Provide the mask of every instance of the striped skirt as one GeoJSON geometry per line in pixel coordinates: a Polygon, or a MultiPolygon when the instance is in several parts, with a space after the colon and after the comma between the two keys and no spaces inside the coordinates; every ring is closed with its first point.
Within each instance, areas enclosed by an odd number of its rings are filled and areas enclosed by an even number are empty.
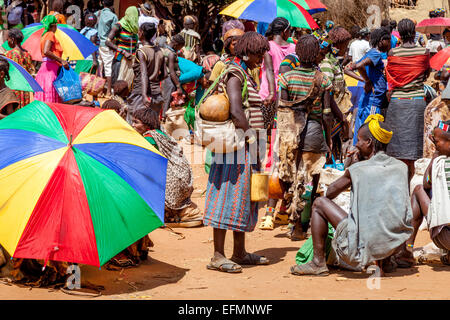
{"type": "Polygon", "coordinates": [[[243,232],[249,232],[253,231],[256,225],[258,217],[258,203],[250,201],[251,171],[251,167],[247,145],[246,147],[233,153],[223,154],[212,154],[212,162],[210,170],[206,196],[206,202],[204,218],[204,225],[210,226],[214,228],[243,232]]]}

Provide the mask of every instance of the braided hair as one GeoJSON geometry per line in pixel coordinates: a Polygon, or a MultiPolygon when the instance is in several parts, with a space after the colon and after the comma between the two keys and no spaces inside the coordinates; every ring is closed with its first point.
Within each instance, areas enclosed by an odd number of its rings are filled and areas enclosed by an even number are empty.
{"type": "Polygon", "coordinates": [[[277,17],[270,23],[268,28],[265,34],[265,36],[269,38],[275,35],[280,35],[287,30],[290,26],[290,24],[288,20],[282,17],[277,17]]]}
{"type": "Polygon", "coordinates": [[[329,37],[332,42],[337,45],[345,42],[352,39],[352,36],[345,28],[338,26],[330,30],[328,34],[329,37]]]}
{"type": "Polygon", "coordinates": [[[319,43],[316,37],[312,35],[307,34],[302,36],[301,36],[296,45],[296,49],[295,50],[296,54],[299,58],[301,63],[311,63],[315,62],[319,53],[320,49],[319,43]]]}
{"type": "Polygon", "coordinates": [[[391,34],[389,29],[385,27],[380,27],[382,28],[375,29],[375,30],[371,32],[370,41],[370,46],[373,48],[377,48],[379,44],[382,40],[390,40],[391,38],[391,34]]]}
{"type": "Polygon", "coordinates": [[[24,38],[23,34],[21,30],[16,28],[14,28],[8,31],[8,37],[9,37],[14,40],[16,44],[19,48],[22,51],[26,52],[28,51],[23,48],[22,48],[21,44],[24,38]]]}
{"type": "Polygon", "coordinates": [[[247,32],[239,39],[235,47],[235,55],[240,58],[242,58],[245,56],[249,56],[249,54],[262,55],[266,53],[266,52],[270,50],[269,42],[265,37],[260,34],[256,32],[247,32]]]}
{"type": "Polygon", "coordinates": [[[403,42],[414,42],[415,37],[416,33],[415,29],[415,25],[413,21],[409,19],[403,19],[399,22],[398,26],[398,30],[400,35],[403,42]]]}
{"type": "Polygon", "coordinates": [[[10,79],[9,71],[10,65],[9,67],[9,62],[1,57],[0,58],[0,72],[3,71],[5,75],[4,77],[5,81],[9,81],[10,79]]]}

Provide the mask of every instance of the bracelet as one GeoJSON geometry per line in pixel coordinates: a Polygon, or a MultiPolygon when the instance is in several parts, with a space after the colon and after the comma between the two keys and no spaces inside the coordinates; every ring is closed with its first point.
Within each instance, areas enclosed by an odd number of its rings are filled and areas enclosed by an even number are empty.
{"type": "Polygon", "coordinates": [[[331,108],[327,108],[323,110],[323,114],[327,114],[331,113],[331,108]]]}

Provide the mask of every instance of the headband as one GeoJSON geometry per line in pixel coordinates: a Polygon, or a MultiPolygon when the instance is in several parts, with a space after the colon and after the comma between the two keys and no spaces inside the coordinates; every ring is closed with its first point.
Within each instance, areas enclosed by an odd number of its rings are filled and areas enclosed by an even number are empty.
{"type": "Polygon", "coordinates": [[[382,115],[378,114],[372,114],[374,115],[369,115],[364,123],[368,123],[368,126],[371,133],[374,137],[375,139],[384,144],[388,144],[390,141],[392,137],[393,133],[392,131],[388,131],[380,127],[379,121],[380,122],[384,122],[384,118],[382,115]]]}

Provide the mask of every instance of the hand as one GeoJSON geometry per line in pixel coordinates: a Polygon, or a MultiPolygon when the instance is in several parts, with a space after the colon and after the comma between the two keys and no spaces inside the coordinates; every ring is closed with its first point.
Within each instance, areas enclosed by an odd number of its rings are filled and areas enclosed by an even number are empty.
{"type": "Polygon", "coordinates": [[[98,68],[99,64],[98,60],[93,60],[93,68],[98,68]]]}
{"type": "Polygon", "coordinates": [[[333,152],[329,152],[328,154],[327,152],[326,160],[326,164],[333,164],[332,153],[333,152]]]}
{"type": "Polygon", "coordinates": [[[126,51],[123,51],[124,57],[129,60],[132,58],[132,54],[126,51]]]}
{"type": "Polygon", "coordinates": [[[67,70],[69,69],[69,65],[68,61],[64,60],[62,60],[62,63],[61,61],[63,67],[67,70]]]}
{"type": "Polygon", "coordinates": [[[176,91],[178,95],[179,96],[181,97],[182,95],[184,98],[184,95],[181,87],[179,87],[179,89],[178,87],[176,91]]]}
{"type": "Polygon", "coordinates": [[[373,89],[373,85],[371,81],[369,80],[370,81],[366,81],[364,85],[364,89],[366,93],[371,93],[373,89]]]}
{"type": "Polygon", "coordinates": [[[345,65],[345,70],[353,71],[355,68],[356,64],[353,62],[349,63],[346,67],[345,65]]]}
{"type": "Polygon", "coordinates": [[[362,160],[361,157],[359,149],[356,148],[356,147],[352,147],[348,153],[347,151],[347,157],[351,158],[351,164],[358,162],[362,160]]]}
{"type": "Polygon", "coordinates": [[[143,102],[144,106],[149,107],[151,106],[151,98],[146,96],[143,96],[143,102]]]}
{"type": "Polygon", "coordinates": [[[264,100],[263,104],[266,106],[270,105],[273,102],[274,98],[275,95],[272,93],[270,93],[268,97],[264,100]]]}

